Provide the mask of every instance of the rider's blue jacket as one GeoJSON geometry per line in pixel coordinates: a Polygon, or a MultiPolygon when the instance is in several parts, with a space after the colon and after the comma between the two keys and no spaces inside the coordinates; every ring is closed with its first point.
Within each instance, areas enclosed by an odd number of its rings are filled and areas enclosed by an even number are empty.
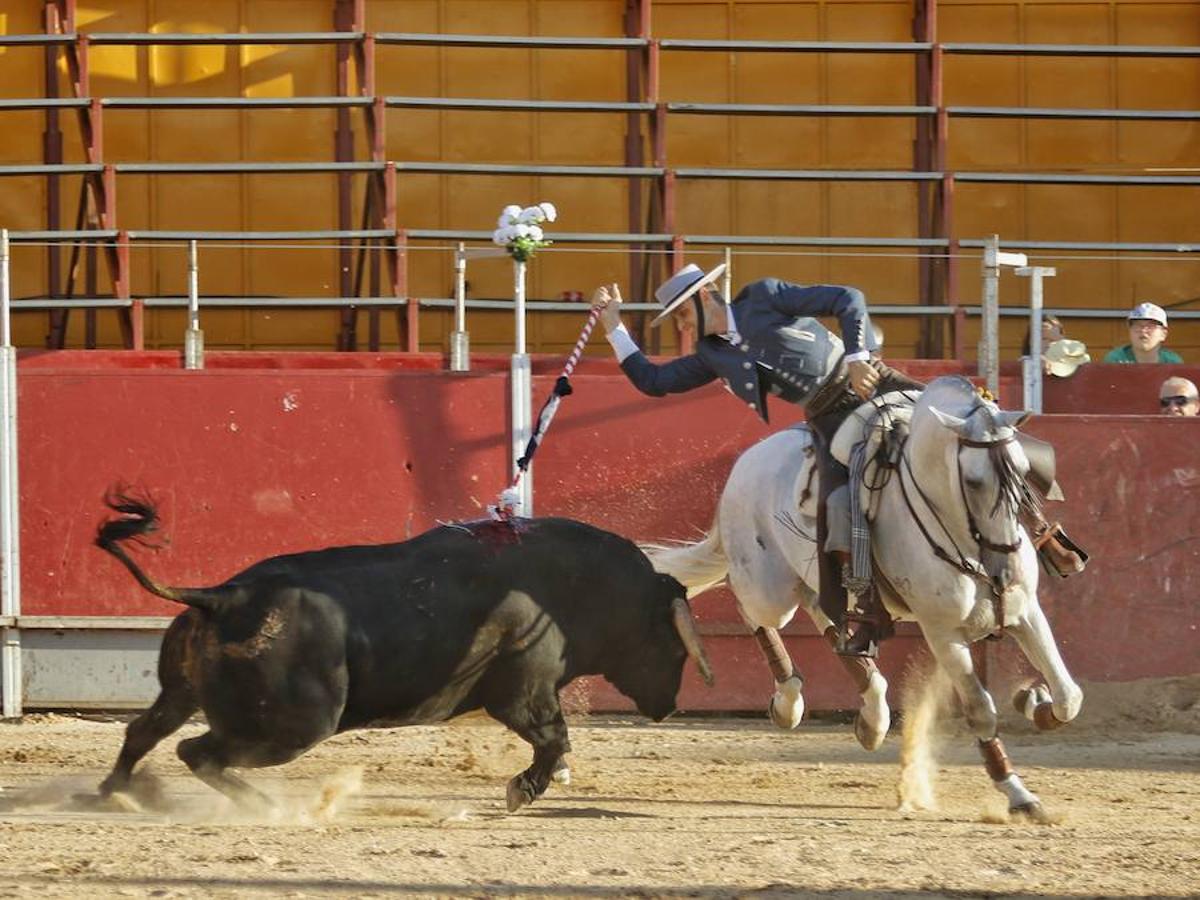
{"type": "Polygon", "coordinates": [[[863,293],[855,288],[832,285],[803,286],[768,277],[745,286],[730,305],[735,332],[725,335],[708,335],[697,341],[695,352],[658,365],[639,351],[627,356],[620,365],[630,380],[642,392],[655,396],[688,391],[717,379],[767,421],[767,394],[773,394],[786,401],[804,405],[839,367],[843,356],[877,350],[863,293]],[[816,319],[823,315],[839,319],[841,341],[816,319]]]}

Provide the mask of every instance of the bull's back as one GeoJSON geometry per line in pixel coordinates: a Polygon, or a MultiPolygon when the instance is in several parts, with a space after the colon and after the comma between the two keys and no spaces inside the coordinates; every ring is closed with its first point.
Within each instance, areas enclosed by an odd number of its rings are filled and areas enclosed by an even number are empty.
{"type": "Polygon", "coordinates": [[[290,579],[305,589],[327,596],[344,612],[350,688],[342,728],[384,720],[399,724],[438,721],[479,706],[489,678],[495,679],[497,667],[519,668],[518,678],[567,679],[564,645],[569,633],[587,631],[586,617],[604,616],[615,594],[645,593],[643,579],[653,576],[648,562],[631,542],[583,523],[562,519],[539,519],[505,523],[482,522],[439,527],[403,543],[342,547],[272,558],[255,565],[230,581],[245,582],[268,578],[290,579]]]}

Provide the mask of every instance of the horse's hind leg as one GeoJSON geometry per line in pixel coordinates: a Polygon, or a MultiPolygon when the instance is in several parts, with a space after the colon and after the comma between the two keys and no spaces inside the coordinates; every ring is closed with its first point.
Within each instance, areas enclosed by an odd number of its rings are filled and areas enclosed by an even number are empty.
{"type": "Polygon", "coordinates": [[[1063,661],[1044,613],[1037,604],[1032,604],[1027,616],[1009,629],[1029,661],[1046,680],[1049,690],[1048,697],[1045,688],[1038,686],[1021,691],[1014,700],[1018,710],[1027,716],[1041,730],[1049,730],[1073,720],[1079,712],[1082,702],[1082,691],[1071,677],[1063,661]]]}
{"type": "Polygon", "coordinates": [[[976,676],[968,645],[956,642],[947,643],[928,641],[930,648],[938,662],[951,678],[962,704],[968,724],[977,738],[979,749],[994,787],[1008,798],[1010,813],[1021,813],[1036,819],[1045,818],[1040,800],[1025,787],[1020,777],[1013,769],[1003,745],[998,736],[998,719],[993,699],[976,676]]]}

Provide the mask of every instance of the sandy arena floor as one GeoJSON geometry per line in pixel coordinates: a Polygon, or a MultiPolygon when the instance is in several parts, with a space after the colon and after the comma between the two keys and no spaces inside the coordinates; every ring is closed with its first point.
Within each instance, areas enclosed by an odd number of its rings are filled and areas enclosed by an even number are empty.
{"type": "Polygon", "coordinates": [[[95,809],[72,796],[93,791],[120,748],[123,721],[38,714],[0,727],[0,897],[200,897],[416,896],[625,897],[840,895],[844,896],[1195,895],[1200,892],[1200,677],[1126,686],[1086,686],[1085,713],[1073,727],[1042,735],[1007,716],[1006,743],[1028,786],[1040,795],[1056,824],[1009,823],[1001,796],[991,788],[969,737],[947,725],[933,772],[937,811],[904,814],[897,811],[899,733],[873,756],[859,749],[847,724],[808,722],[786,734],[757,719],[676,719],[657,726],[630,718],[572,718],[572,785],[553,785],[545,798],[513,816],[504,812],[504,782],[529,763],[525,745],[488,719],[472,717],[447,725],[340,735],[289,766],[249,773],[250,780],[280,800],[281,811],[269,821],[249,821],[184,770],[168,740],[145,761],[162,796],[95,809]]]}

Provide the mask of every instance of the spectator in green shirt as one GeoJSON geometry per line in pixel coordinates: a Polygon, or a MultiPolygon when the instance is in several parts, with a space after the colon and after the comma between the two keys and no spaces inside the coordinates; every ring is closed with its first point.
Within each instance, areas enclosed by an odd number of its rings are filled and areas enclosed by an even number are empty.
{"type": "Polygon", "coordinates": [[[1168,332],[1166,312],[1160,307],[1150,302],[1143,302],[1135,306],[1128,317],[1130,343],[1113,349],[1104,358],[1104,363],[1159,363],[1182,364],[1183,360],[1178,354],[1163,347],[1168,332]]]}

